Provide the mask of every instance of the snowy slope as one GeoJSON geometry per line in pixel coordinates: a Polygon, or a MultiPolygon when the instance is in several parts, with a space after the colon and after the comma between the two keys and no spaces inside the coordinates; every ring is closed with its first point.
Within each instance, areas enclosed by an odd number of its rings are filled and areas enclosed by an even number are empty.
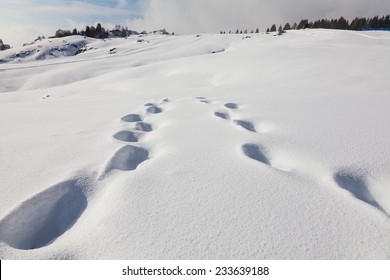
{"type": "MultiPolygon", "coordinates": [[[[303,30],[290,32],[282,36],[259,34],[246,39],[235,35],[169,36],[160,35],[86,42],[87,51],[79,55],[40,59],[36,56],[0,64],[0,259],[11,259],[388,259],[390,255],[390,92],[390,53],[390,34],[385,32],[351,32],[327,30],[303,30]]],[[[53,42],[42,42],[42,48],[51,49],[53,42]]],[[[65,44],[84,39],[72,36],[65,44]]],[[[0,54],[0,60],[10,56],[8,51],[0,54]]]]}

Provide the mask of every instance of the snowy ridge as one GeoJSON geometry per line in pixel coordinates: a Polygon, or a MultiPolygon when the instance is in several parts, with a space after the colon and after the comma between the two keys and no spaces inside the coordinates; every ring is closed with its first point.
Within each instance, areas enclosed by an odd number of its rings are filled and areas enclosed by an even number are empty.
{"type": "Polygon", "coordinates": [[[276,36],[259,34],[246,39],[233,35],[173,36],[156,35],[139,38],[88,42],[92,49],[79,55],[52,59],[0,64],[0,117],[1,151],[0,258],[6,259],[388,259],[390,255],[390,137],[388,101],[390,55],[386,52],[390,44],[389,35],[384,32],[367,33],[326,30],[303,30],[276,36]]]}

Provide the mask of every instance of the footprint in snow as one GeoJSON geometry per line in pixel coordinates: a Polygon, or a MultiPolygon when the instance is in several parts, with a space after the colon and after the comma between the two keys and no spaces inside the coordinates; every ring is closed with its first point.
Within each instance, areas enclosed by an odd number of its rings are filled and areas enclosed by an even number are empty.
{"type": "Polygon", "coordinates": [[[162,109],[161,108],[154,105],[150,106],[145,110],[149,113],[154,114],[158,114],[162,112],[162,109]]]}
{"type": "Polygon", "coordinates": [[[146,149],[130,145],[126,145],[118,150],[111,158],[107,164],[103,171],[99,177],[99,180],[104,179],[110,172],[114,170],[129,171],[137,169],[140,164],[149,159],[149,153],[146,149]]]}
{"type": "Polygon", "coordinates": [[[130,114],[128,115],[127,115],[121,118],[123,120],[121,121],[130,122],[137,122],[142,121],[142,119],[140,115],[136,114],[130,114]]]}
{"type": "Polygon", "coordinates": [[[219,118],[226,119],[224,120],[229,120],[230,118],[228,114],[227,113],[219,112],[215,112],[214,115],[219,118]]]}
{"type": "Polygon", "coordinates": [[[262,146],[255,144],[244,144],[242,147],[243,153],[249,158],[264,164],[271,166],[271,164],[267,156],[266,155],[265,150],[262,146]]]}
{"type": "Polygon", "coordinates": [[[206,99],[208,98],[202,97],[195,97],[195,99],[199,101],[201,103],[209,104],[210,102],[206,99]]]}
{"type": "Polygon", "coordinates": [[[17,249],[26,250],[36,249],[49,245],[71,228],[79,218],[87,207],[87,199],[81,189],[86,186],[76,180],[71,180],[55,185],[25,201],[4,218],[0,222],[0,239],[10,246],[17,249]]]}
{"type": "Polygon", "coordinates": [[[356,198],[370,205],[375,207],[384,213],[388,216],[389,215],[381,206],[376,200],[373,196],[370,191],[367,183],[365,177],[355,172],[347,170],[341,170],[334,174],[334,179],[338,186],[346,190],[350,193],[356,198]]]}
{"type": "Polygon", "coordinates": [[[257,132],[254,126],[251,122],[247,121],[239,120],[233,120],[234,123],[239,126],[249,131],[253,132],[257,132]]]}
{"type": "Polygon", "coordinates": [[[148,123],[144,122],[137,122],[136,125],[136,130],[144,132],[149,132],[153,131],[152,125],[148,123]]]}
{"type": "Polygon", "coordinates": [[[118,131],[113,137],[118,140],[125,142],[138,142],[139,139],[137,134],[133,132],[129,131],[118,131]]]}
{"type": "Polygon", "coordinates": [[[237,104],[235,103],[226,103],[224,106],[229,109],[234,109],[235,110],[239,108],[237,104]]]}

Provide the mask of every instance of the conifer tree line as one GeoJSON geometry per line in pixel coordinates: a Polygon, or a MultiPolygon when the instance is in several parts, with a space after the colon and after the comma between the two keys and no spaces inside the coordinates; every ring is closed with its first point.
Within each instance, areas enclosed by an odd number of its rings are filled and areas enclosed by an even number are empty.
{"type": "Polygon", "coordinates": [[[95,26],[86,26],[85,29],[78,31],[75,27],[72,31],[70,30],[65,30],[59,29],[54,33],[56,34],[50,38],[58,38],[70,36],[75,35],[79,35],[93,38],[104,39],[109,37],[109,33],[111,33],[116,36],[119,37],[126,37],[130,35],[138,34],[140,33],[127,29],[129,28],[119,25],[115,25],[114,29],[110,30],[109,30],[105,28],[99,23],[95,26]]]}
{"type": "MultiPolygon", "coordinates": [[[[353,30],[359,31],[366,30],[390,30],[390,15],[382,16],[383,17],[376,16],[372,18],[361,18],[357,17],[350,22],[343,17],[341,17],[338,19],[334,19],[330,20],[326,19],[317,20],[313,22],[306,19],[300,20],[299,24],[295,23],[291,25],[288,23],[286,23],[283,28],[281,24],[279,27],[279,31],[281,29],[285,31],[295,29],[313,28],[330,29],[353,30]]],[[[274,23],[270,28],[267,29],[267,32],[273,32],[277,31],[277,27],[274,23]]]]}
{"type": "MultiPolygon", "coordinates": [[[[109,30],[105,28],[99,23],[95,26],[86,26],[85,29],[78,31],[75,27],[72,31],[70,30],[66,30],[58,29],[55,33],[55,35],[49,38],[58,38],[70,36],[75,35],[79,35],[93,38],[102,39],[106,39],[111,35],[117,37],[124,38],[133,35],[147,34],[147,32],[143,31],[140,33],[136,31],[130,30],[125,26],[123,26],[116,24],[113,29],[109,30]]],[[[159,30],[151,32],[153,33],[158,33],[166,35],[174,35],[174,33],[171,34],[164,29],[159,30]]]]}

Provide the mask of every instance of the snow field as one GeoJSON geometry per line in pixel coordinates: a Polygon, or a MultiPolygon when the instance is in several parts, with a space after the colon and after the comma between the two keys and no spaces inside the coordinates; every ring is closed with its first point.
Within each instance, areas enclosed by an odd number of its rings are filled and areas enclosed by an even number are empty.
{"type": "Polygon", "coordinates": [[[174,37],[152,36],[140,44],[133,40],[89,43],[94,49],[74,57],[8,63],[1,66],[2,81],[0,85],[1,147],[1,187],[0,254],[1,258],[34,259],[328,259],[387,259],[390,254],[390,214],[389,168],[388,81],[387,77],[390,58],[385,51],[390,43],[386,34],[312,30],[277,36],[257,35],[245,40],[236,36],[211,35],[174,37]],[[116,54],[107,53],[115,47],[116,54]]]}

